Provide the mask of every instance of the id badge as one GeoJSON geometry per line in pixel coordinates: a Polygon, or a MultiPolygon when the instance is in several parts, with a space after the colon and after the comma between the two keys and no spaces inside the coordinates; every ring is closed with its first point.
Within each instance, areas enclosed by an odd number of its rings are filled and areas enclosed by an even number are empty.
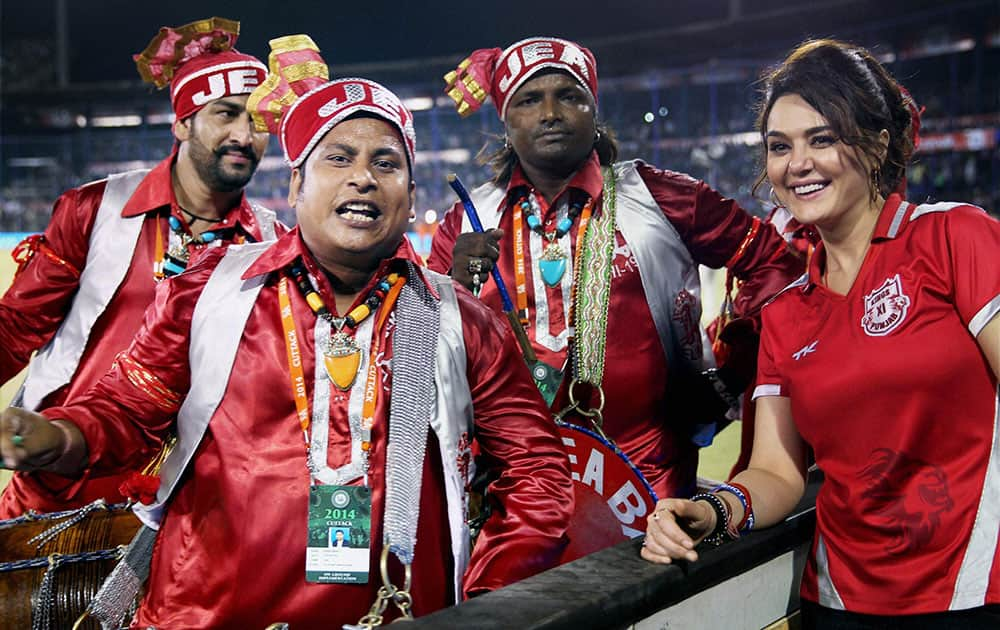
{"type": "Polygon", "coordinates": [[[310,487],[310,502],[308,522],[308,540],[306,554],[306,581],[313,583],[367,583],[369,576],[371,539],[371,506],[370,489],[364,486],[315,485],[310,487]]]}

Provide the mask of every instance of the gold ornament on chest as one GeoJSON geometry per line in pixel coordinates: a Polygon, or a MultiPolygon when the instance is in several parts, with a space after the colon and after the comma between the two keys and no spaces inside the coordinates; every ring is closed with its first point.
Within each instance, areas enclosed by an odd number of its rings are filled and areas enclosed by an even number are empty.
{"type": "Polygon", "coordinates": [[[352,386],[359,371],[361,359],[361,349],[357,344],[352,336],[343,330],[345,318],[336,318],[332,322],[337,330],[331,336],[323,349],[325,368],[331,380],[337,388],[343,391],[348,391],[352,386]]]}

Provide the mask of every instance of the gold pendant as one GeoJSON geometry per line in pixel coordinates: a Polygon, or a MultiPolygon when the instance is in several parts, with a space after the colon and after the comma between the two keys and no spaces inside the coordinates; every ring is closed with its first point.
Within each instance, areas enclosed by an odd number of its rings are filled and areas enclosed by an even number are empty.
{"type": "Polygon", "coordinates": [[[567,259],[566,253],[558,242],[553,240],[548,243],[543,251],[542,256],[542,260],[557,261],[567,259]]]}
{"type": "Polygon", "coordinates": [[[324,362],[329,377],[336,387],[342,391],[348,391],[352,386],[359,370],[361,358],[361,351],[352,337],[341,330],[332,335],[324,352],[324,362]]]}
{"type": "Polygon", "coordinates": [[[185,243],[182,241],[179,245],[169,248],[168,255],[173,258],[186,264],[189,260],[190,254],[185,243]]]}

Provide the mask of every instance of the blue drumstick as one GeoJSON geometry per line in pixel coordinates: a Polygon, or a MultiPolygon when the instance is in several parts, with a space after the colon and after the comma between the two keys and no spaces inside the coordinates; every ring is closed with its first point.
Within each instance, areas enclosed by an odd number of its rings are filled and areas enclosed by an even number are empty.
{"type": "MultiPolygon", "coordinates": [[[[480,233],[484,232],[484,230],[476,209],[467,190],[462,183],[456,174],[452,173],[447,176],[448,183],[456,193],[462,203],[474,231],[480,233]]],[[[514,311],[514,307],[497,265],[493,265],[491,272],[501,296],[504,311],[509,313],[514,311]]]]}

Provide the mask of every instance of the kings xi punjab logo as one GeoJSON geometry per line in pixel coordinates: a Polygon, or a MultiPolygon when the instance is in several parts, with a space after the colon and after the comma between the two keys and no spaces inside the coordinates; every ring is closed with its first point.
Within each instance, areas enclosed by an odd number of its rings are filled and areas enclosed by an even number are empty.
{"type": "Polygon", "coordinates": [[[866,334],[870,336],[886,336],[901,324],[904,320],[911,302],[910,298],[903,293],[900,276],[898,273],[891,278],[886,279],[882,286],[865,296],[865,313],[861,321],[862,326],[866,334]]]}

